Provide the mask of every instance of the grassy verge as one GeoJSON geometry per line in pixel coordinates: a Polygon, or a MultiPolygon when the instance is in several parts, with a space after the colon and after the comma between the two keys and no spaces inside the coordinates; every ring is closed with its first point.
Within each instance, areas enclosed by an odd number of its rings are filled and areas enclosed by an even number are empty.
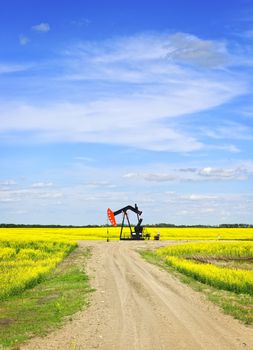
{"type": "Polygon", "coordinates": [[[36,335],[44,335],[51,330],[63,324],[64,320],[70,319],[70,316],[88,304],[88,294],[91,290],[88,277],[83,269],[84,264],[90,254],[88,249],[84,252],[77,248],[74,252],[63,261],[44,281],[33,288],[25,291],[20,295],[11,297],[0,303],[0,349],[18,349],[21,343],[36,335]]]}
{"type": "Polygon", "coordinates": [[[191,287],[196,291],[202,292],[208,299],[220,307],[225,313],[230,315],[246,324],[251,325],[253,324],[253,296],[248,294],[240,294],[228,291],[220,290],[213,287],[197,281],[191,277],[177,271],[167,264],[161,257],[157,255],[152,251],[141,251],[140,253],[149,263],[155,264],[169,272],[178,278],[182,282],[187,284],[191,287]]]}

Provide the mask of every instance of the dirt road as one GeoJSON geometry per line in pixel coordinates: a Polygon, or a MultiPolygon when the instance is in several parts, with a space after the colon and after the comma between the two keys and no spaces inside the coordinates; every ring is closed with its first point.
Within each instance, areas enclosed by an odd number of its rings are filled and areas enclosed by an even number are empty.
{"type": "Polygon", "coordinates": [[[72,321],[66,324],[63,328],[52,333],[44,338],[36,338],[30,341],[22,350],[48,349],[57,350],[79,350],[83,349],[118,350],[200,350],[229,350],[240,349],[253,350],[253,328],[248,328],[228,316],[223,315],[215,306],[204,300],[203,296],[180,282],[168,273],[144,261],[135,250],[147,246],[153,246],[162,242],[87,242],[80,242],[81,247],[92,246],[93,254],[88,267],[88,271],[91,276],[91,284],[97,290],[92,294],[91,306],[86,310],[77,314],[72,321]]]}

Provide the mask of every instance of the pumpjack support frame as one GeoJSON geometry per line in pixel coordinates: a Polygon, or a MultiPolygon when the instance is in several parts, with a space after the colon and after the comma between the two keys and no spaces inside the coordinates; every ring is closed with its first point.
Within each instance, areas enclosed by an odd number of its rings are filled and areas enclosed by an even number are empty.
{"type": "Polygon", "coordinates": [[[143,220],[140,216],[142,215],[142,211],[139,210],[137,205],[136,203],[134,207],[130,205],[113,212],[114,215],[116,216],[122,213],[123,214],[120,232],[120,240],[144,240],[145,238],[143,235],[143,227],[141,224],[143,220]],[[129,210],[133,212],[137,215],[137,219],[138,221],[136,226],[134,226],[134,231],[133,229],[129,219],[128,213],[127,213],[129,210]],[[125,220],[126,220],[130,231],[130,236],[125,237],[124,233],[124,228],[125,220]]]}

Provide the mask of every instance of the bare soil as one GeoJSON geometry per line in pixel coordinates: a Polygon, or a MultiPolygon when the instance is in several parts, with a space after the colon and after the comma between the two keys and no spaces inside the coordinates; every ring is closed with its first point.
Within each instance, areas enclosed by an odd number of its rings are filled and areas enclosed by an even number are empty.
{"type": "Polygon", "coordinates": [[[25,350],[74,350],[89,349],[112,350],[201,350],[229,350],[240,349],[253,350],[253,327],[247,327],[230,317],[225,315],[215,306],[204,298],[202,294],[194,291],[163,270],[144,261],[136,250],[143,248],[148,248],[171,243],[150,241],[140,242],[125,242],[120,241],[108,242],[80,241],[81,248],[92,247],[92,256],[89,262],[87,271],[91,277],[91,285],[97,290],[92,294],[90,307],[74,316],[72,321],[67,322],[64,327],[55,331],[43,338],[34,338],[20,349],[25,350]]]}

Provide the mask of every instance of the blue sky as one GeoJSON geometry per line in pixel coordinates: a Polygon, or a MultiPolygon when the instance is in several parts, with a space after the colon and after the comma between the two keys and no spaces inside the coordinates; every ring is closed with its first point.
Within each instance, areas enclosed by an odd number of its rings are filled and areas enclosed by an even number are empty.
{"type": "Polygon", "coordinates": [[[252,100],[253,72],[253,1],[195,1],[191,0],[165,1],[160,0],[152,1],[20,1],[1,1],[0,8],[1,35],[0,40],[0,222],[55,224],[106,224],[106,210],[108,206],[115,210],[125,205],[137,203],[144,213],[144,223],[168,222],[178,224],[212,224],[242,222],[253,223],[253,104],[252,100]]]}

